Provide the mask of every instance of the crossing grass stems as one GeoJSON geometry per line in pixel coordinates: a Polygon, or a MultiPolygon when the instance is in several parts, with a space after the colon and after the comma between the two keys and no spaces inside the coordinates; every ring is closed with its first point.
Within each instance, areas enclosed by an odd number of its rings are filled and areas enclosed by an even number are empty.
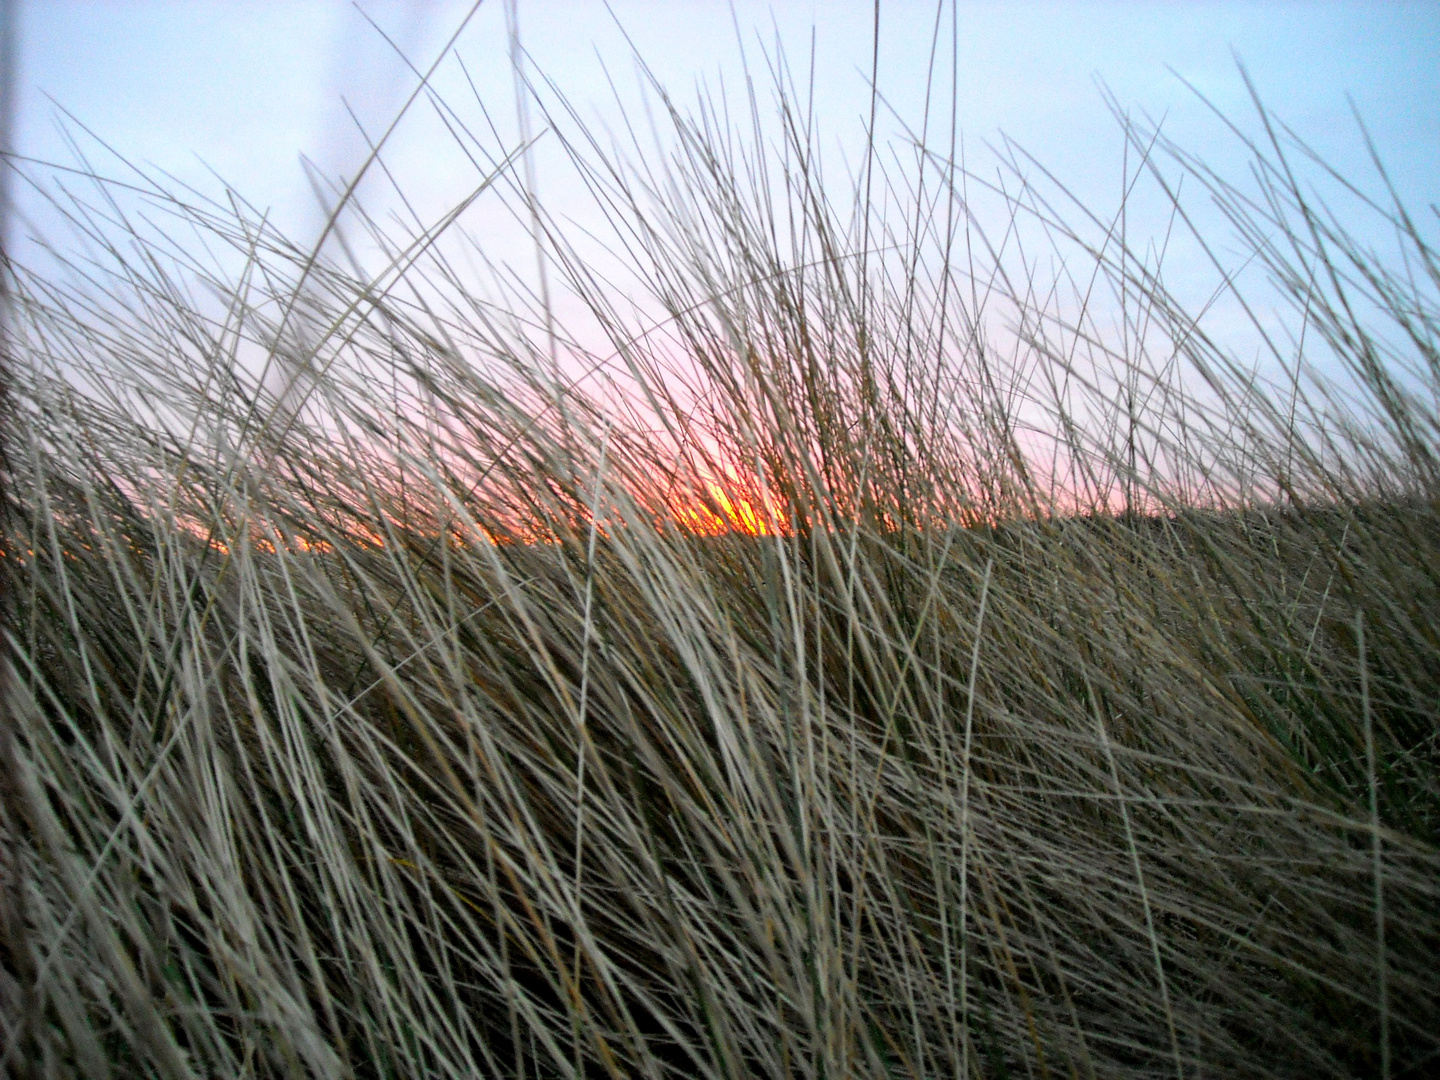
{"type": "Polygon", "coordinates": [[[290,241],[236,196],[217,203],[135,172],[121,186],[87,166],[50,192],[74,239],[11,267],[4,540],[8,740],[4,835],[8,913],[0,1041],[8,1066],[43,1075],[778,1077],[1424,1075],[1440,1060],[1437,704],[1440,700],[1440,305],[1430,222],[1332,172],[1262,106],[1232,129],[1253,156],[1251,177],[1233,183],[1123,112],[1127,200],[1159,197],[1169,229],[1222,264],[1218,219],[1252,267],[1217,296],[1279,376],[1260,376],[1165,279],[1157,256],[1118,215],[1088,211],[1019,151],[970,170],[930,116],[912,143],[876,144],[851,188],[823,170],[819,123],[780,54],[767,57],[774,110],[753,89],[737,119],[713,98],[686,107],[652,84],[655,141],[587,128],[552,87],[531,101],[611,229],[611,264],[597,259],[454,103],[429,101],[538,245],[551,277],[542,303],[461,237],[374,220],[350,197],[342,226],[382,256],[377,277],[290,241]],[[1012,256],[1018,237],[1052,244],[1054,279],[1012,256]],[[1311,173],[1354,194],[1355,221],[1317,201],[1311,173]],[[1378,221],[1400,252],[1382,260],[1359,236],[1378,221]],[[280,403],[265,389],[264,362],[296,374],[280,403]]]}

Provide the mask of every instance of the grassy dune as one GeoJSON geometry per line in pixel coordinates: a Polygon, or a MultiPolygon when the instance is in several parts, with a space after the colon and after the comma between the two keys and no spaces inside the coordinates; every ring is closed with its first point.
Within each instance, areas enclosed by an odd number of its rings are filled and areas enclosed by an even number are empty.
{"type": "MultiPolygon", "coordinates": [[[[1440,745],[1440,316],[1437,253],[1398,204],[1360,208],[1396,236],[1407,263],[1374,256],[1289,167],[1306,153],[1262,110],[1253,187],[1234,187],[1153,133],[1127,128],[1142,179],[1164,197],[1178,176],[1224,212],[1292,337],[1256,313],[1273,378],[1261,378],[1166,287],[1154,249],[1079,211],[1068,221],[1022,183],[1005,195],[1016,228],[1040,228],[1068,261],[1055,277],[1019,276],[965,199],[988,182],[931,146],[909,172],[876,155],[852,191],[822,185],[804,110],[783,110],[768,143],[656,98],[668,156],[623,158],[562,113],[546,118],[627,246],[620,251],[659,323],[635,316],[539,206],[554,278],[609,340],[596,349],[520,290],[482,294],[441,244],[347,211],[348,227],[388,253],[376,278],[288,241],[239,201],[219,206],[146,180],[56,196],[77,237],[45,270],[13,266],[4,563],[7,596],[3,1040],[8,1068],[39,1075],[462,1077],[1422,1076],[1440,1064],[1440,745]],[[109,198],[152,210],[158,233],[109,198]]],[[[492,193],[529,216],[516,173],[499,163],[492,193]]]]}

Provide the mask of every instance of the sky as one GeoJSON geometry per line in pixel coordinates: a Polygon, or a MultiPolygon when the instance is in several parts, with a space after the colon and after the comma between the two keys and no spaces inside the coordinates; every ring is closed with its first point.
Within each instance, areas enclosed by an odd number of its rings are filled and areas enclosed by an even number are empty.
{"type": "MultiPolygon", "coordinates": [[[[1004,132],[1033,151],[1079,173],[1109,166],[1097,152],[1114,132],[1094,82],[1103,79],[1127,107],[1169,116],[1182,141],[1189,125],[1201,140],[1200,113],[1177,73],[1229,111],[1245,108],[1235,57],[1245,62],[1268,105],[1326,151],[1355,150],[1347,96],[1352,97],[1404,189],[1427,195],[1440,163],[1440,3],[1245,2],[961,3],[960,21],[960,128],[974,144],[1004,132]]],[[[297,162],[301,152],[342,169],[347,128],[340,98],[348,98],[365,124],[379,127],[414,84],[360,13],[361,8],[423,67],[472,5],[439,0],[141,0],[21,0],[19,152],[46,159],[67,157],[55,127],[62,108],[127,156],[199,181],[205,162],[256,204],[300,205],[308,190],[297,162]]],[[[602,0],[519,0],[521,38],[533,68],[553,78],[573,101],[603,111],[607,88],[598,55],[624,78],[631,68],[620,26],[664,84],[683,92],[699,80],[738,76],[737,30],[751,50],[778,32],[794,62],[803,62],[815,30],[819,115],[839,136],[863,129],[874,10],[865,0],[734,1],[720,0],[612,0],[613,19],[602,0]]],[[[886,0],[880,7],[879,85],[901,114],[918,115],[934,16],[934,0],[886,0]]],[[[497,113],[514,114],[502,0],[485,0],[455,45],[497,113]]]]}
{"type": "MultiPolygon", "coordinates": [[[[1440,171],[1440,3],[1354,2],[981,2],[957,0],[959,129],[970,162],[1005,136],[1027,149],[1087,199],[1113,202],[1121,187],[1121,139],[1098,89],[1103,83],[1124,108],[1164,119],[1166,133],[1224,169],[1244,169],[1235,144],[1194,95],[1197,89],[1228,114],[1253,120],[1238,63],[1244,63],[1266,105],[1350,175],[1370,175],[1351,106],[1363,117],[1402,197],[1416,208],[1432,204],[1440,171]]],[[[384,129],[417,82],[396,51],[425,69],[468,16],[470,0],[20,0],[18,153],[73,165],[72,137],[99,171],[121,176],[126,167],[97,145],[215,196],[229,185],[297,238],[318,232],[323,218],[299,162],[303,153],[328,176],[350,175],[366,154],[347,108],[372,135],[384,129]]],[[[519,32],[531,78],[552,81],[587,120],[613,127],[637,114],[635,54],[683,101],[702,86],[734,92],[742,80],[742,44],[753,70],[764,71],[763,51],[779,40],[802,80],[814,56],[815,111],[841,161],[853,162],[864,143],[876,8],[857,0],[517,0],[519,32]]],[[[487,111],[505,145],[514,145],[517,121],[503,0],[484,0],[465,25],[432,85],[477,129],[487,111]]],[[[881,0],[877,76],[884,99],[877,135],[881,143],[920,123],[936,8],[934,0],[881,0]]],[[[421,219],[432,219],[475,186],[475,165],[449,147],[435,115],[421,107],[406,118],[387,147],[386,162],[421,219]]],[[[534,151],[540,196],[583,219],[578,186],[565,172],[556,143],[542,135],[534,151]]],[[[466,214],[469,228],[498,247],[514,241],[496,208],[482,201],[466,214]]],[[[381,180],[370,179],[366,205],[397,203],[381,180]]],[[[35,222],[44,211],[23,188],[17,206],[35,222]]]]}

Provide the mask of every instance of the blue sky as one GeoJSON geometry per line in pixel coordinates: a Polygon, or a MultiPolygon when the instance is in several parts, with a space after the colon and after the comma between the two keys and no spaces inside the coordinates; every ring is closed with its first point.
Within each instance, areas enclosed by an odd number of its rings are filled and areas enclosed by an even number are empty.
{"type": "MultiPolygon", "coordinates": [[[[960,3],[961,127],[973,144],[1001,131],[1077,176],[1107,167],[1103,152],[1116,144],[1092,80],[1103,77],[1125,104],[1170,116],[1171,131],[1203,142],[1212,136],[1170,66],[1228,108],[1244,108],[1232,50],[1246,62],[1271,107],[1326,150],[1355,150],[1345,95],[1352,95],[1404,188],[1424,198],[1440,164],[1440,4],[1304,2],[960,3]]],[[[335,158],[348,126],[337,103],[344,94],[368,124],[378,124],[410,84],[385,47],[346,0],[22,0],[20,150],[43,158],[66,156],[54,130],[54,100],[127,155],[199,180],[201,158],[259,205],[304,202],[298,154],[335,158]]],[[[822,119],[839,137],[859,131],[870,57],[871,5],[862,0],[737,2],[734,20],[753,49],[757,33],[769,39],[773,21],[794,58],[803,59],[815,26],[822,119]]],[[[739,68],[730,11],[725,0],[614,0],[614,13],[662,79],[677,88],[739,68]]],[[[601,0],[520,0],[521,35],[536,67],[554,77],[573,100],[601,108],[607,91],[594,53],[627,74],[625,46],[601,0]]],[[[918,115],[934,4],[889,0],[881,5],[880,84],[903,113],[918,115]]],[[[457,45],[499,115],[513,115],[501,0],[486,0],[457,45]]],[[[361,4],[417,59],[429,59],[470,5],[442,0],[361,4]]]]}
{"type": "MultiPolygon", "coordinates": [[[[1182,75],[1229,113],[1245,117],[1249,105],[1235,59],[1243,60],[1270,108],[1351,175],[1369,177],[1348,99],[1364,117],[1402,195],[1417,209],[1433,203],[1440,169],[1440,3],[1218,2],[986,3],[959,1],[959,122],[971,163],[1004,131],[1089,199],[1113,205],[1120,186],[1120,139],[1095,82],[1103,80],[1127,108],[1165,118],[1169,135],[1226,170],[1244,168],[1233,143],[1177,77],[1182,75]]],[[[365,154],[341,99],[373,133],[382,129],[414,84],[414,77],[351,3],[338,0],[22,0],[19,151],[35,158],[71,162],[57,119],[61,107],[124,155],[217,195],[216,173],[298,239],[318,230],[320,215],[298,163],[303,152],[331,175],[351,172],[365,154]]],[[[615,126],[622,112],[610,97],[607,67],[623,89],[635,83],[627,36],[660,79],[684,98],[699,84],[738,86],[742,40],[756,65],[759,46],[779,38],[803,75],[814,36],[816,113],[841,157],[853,161],[863,143],[874,7],[864,0],[734,0],[675,0],[612,0],[613,18],[601,0],[518,0],[521,35],[532,70],[552,79],[586,117],[615,126]]],[[[423,218],[437,215],[475,186],[474,166],[450,149],[433,115],[420,108],[390,143],[386,161],[423,218]]],[[[934,0],[882,0],[878,83],[896,113],[918,125],[935,11],[934,0]]],[[[484,0],[455,46],[485,107],[512,141],[516,112],[502,0],[484,0]]],[[[470,0],[364,0],[362,8],[418,65],[426,66],[472,6],[470,0]]],[[[553,145],[541,140],[536,156],[541,196],[583,218],[578,192],[553,145]]],[[[514,222],[483,201],[467,213],[467,226],[485,243],[514,244],[514,222]]],[[[481,113],[466,77],[452,59],[434,84],[477,127],[481,113]]],[[[82,138],[99,170],[117,175],[123,168],[82,138]]],[[[382,183],[366,189],[367,204],[396,204],[382,183]]],[[[880,141],[899,133],[897,122],[882,115],[880,141]]],[[[20,192],[20,209],[41,215],[33,196],[20,192]]],[[[636,98],[621,90],[633,118],[636,98]]]]}

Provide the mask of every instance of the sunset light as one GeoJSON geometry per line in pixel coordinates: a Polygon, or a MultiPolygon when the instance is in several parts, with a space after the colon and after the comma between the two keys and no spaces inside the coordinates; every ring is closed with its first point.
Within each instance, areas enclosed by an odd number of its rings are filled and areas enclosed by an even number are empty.
{"type": "Polygon", "coordinates": [[[1440,1048],[1440,149],[1440,4],[1193,0],[0,0],[0,60],[15,107],[0,135],[0,487],[0,1072],[40,1080],[100,1077],[394,1080],[906,1080],[1435,1076],[1440,1048]]]}

